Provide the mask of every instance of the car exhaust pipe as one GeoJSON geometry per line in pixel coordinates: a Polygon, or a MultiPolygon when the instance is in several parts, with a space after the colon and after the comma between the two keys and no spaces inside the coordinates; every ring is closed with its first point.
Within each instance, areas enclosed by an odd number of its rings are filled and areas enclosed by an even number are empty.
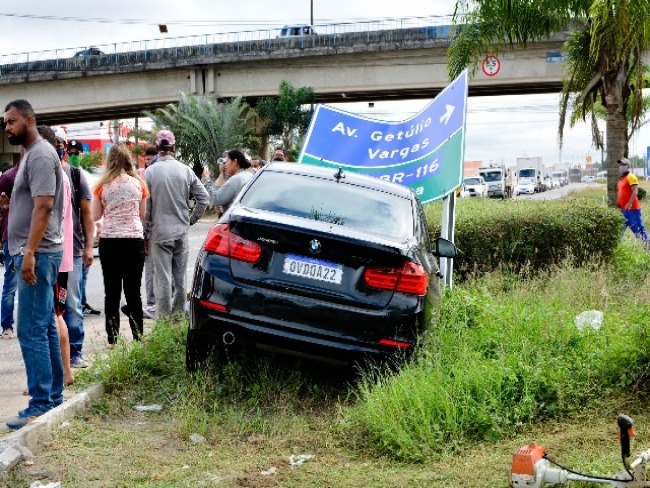
{"type": "Polygon", "coordinates": [[[223,334],[222,339],[224,345],[228,346],[232,345],[235,341],[235,334],[230,331],[228,331],[223,334]]]}

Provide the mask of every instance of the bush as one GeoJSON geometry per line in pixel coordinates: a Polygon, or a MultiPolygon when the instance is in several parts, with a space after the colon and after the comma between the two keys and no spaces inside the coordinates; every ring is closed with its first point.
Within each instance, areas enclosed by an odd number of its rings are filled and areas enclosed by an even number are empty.
{"type": "MultiPolygon", "coordinates": [[[[455,231],[455,242],[460,253],[454,261],[454,268],[459,277],[463,278],[470,274],[483,273],[498,269],[520,272],[524,270],[534,271],[547,269],[569,259],[578,266],[593,260],[600,261],[608,260],[619,242],[623,227],[623,220],[620,212],[594,203],[576,200],[559,200],[546,202],[517,200],[504,202],[484,199],[458,201],[455,231]]],[[[441,205],[431,205],[426,209],[431,235],[440,235],[441,205]]]]}
{"type": "Polygon", "coordinates": [[[647,192],[643,187],[639,186],[638,189],[638,194],[637,196],[639,200],[644,200],[646,197],[647,192]]]}
{"type": "MultiPolygon", "coordinates": [[[[650,295],[647,279],[631,282],[616,274],[616,266],[574,268],[564,266],[524,281],[508,273],[495,272],[448,290],[442,302],[438,326],[431,331],[416,359],[397,375],[368,375],[360,384],[357,403],[343,413],[348,434],[367,449],[402,460],[422,461],[439,453],[462,448],[477,441],[494,440],[514,435],[520,426],[581,412],[606,399],[648,391],[650,351],[650,335],[647,331],[650,295]],[[576,328],[575,317],[584,310],[601,310],[604,314],[604,322],[599,330],[576,328]]],[[[623,260],[647,263],[647,254],[640,246],[625,245],[623,260]]]]}

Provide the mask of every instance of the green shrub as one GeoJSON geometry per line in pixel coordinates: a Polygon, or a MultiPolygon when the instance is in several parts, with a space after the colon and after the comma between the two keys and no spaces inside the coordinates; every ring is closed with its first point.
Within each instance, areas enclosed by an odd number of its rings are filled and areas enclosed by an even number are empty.
{"type": "Polygon", "coordinates": [[[79,160],[79,166],[82,168],[87,170],[99,167],[104,159],[105,155],[101,150],[85,153],[81,153],[79,160]]]}
{"type": "Polygon", "coordinates": [[[638,195],[637,195],[639,200],[643,200],[646,198],[647,192],[644,187],[639,186],[638,189],[638,195]]]}
{"type": "MultiPolygon", "coordinates": [[[[513,435],[524,424],[565,416],[593,406],[604,399],[648,391],[650,352],[650,335],[647,331],[647,318],[650,313],[648,281],[628,282],[616,275],[614,267],[581,267],[562,266],[553,272],[522,281],[507,273],[495,272],[465,283],[446,293],[442,301],[438,326],[431,330],[417,358],[397,375],[367,375],[360,384],[357,403],[343,412],[348,434],[369,450],[401,460],[417,461],[480,441],[493,440],[513,435]],[[601,310],[605,319],[600,329],[578,330],[575,317],[585,310],[601,310]]],[[[633,249],[624,252],[632,254],[645,252],[633,249]]]]}
{"type": "Polygon", "coordinates": [[[623,281],[639,282],[644,280],[650,271],[650,254],[646,251],[642,242],[638,239],[626,234],[626,238],[621,241],[612,257],[611,262],[617,278],[623,281]]]}
{"type": "MultiPolygon", "coordinates": [[[[620,238],[623,222],[620,212],[591,202],[577,200],[533,201],[527,200],[501,201],[482,199],[467,199],[458,201],[455,231],[455,242],[460,252],[454,262],[454,268],[459,277],[463,278],[470,274],[483,273],[498,269],[520,272],[524,270],[536,271],[545,269],[569,259],[578,265],[594,260],[602,261],[610,258],[620,238]]],[[[441,206],[431,204],[427,209],[427,216],[431,233],[435,236],[440,235],[441,206]]]]}

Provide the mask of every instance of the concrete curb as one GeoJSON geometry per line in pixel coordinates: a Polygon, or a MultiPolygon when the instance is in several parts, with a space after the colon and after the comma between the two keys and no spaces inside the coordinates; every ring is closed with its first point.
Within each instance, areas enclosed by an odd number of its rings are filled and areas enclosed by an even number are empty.
{"type": "Polygon", "coordinates": [[[103,384],[96,384],[79,393],[62,404],[39,417],[25,427],[0,438],[0,478],[5,477],[10,469],[23,460],[31,458],[33,452],[37,452],[44,443],[51,439],[53,431],[65,421],[71,419],[80,412],[87,409],[91,402],[101,397],[105,392],[103,384]]]}

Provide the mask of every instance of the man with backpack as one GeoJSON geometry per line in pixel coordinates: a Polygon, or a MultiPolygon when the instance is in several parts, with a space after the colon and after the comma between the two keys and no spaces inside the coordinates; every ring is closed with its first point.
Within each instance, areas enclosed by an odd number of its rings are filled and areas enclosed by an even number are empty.
{"type": "MultiPolygon", "coordinates": [[[[92,196],[85,173],[78,167],[74,167],[68,164],[68,158],[64,158],[62,162],[64,171],[71,182],[74,232],[74,270],[68,276],[68,283],[66,309],[64,315],[64,319],[68,327],[70,343],[71,368],[84,368],[88,366],[83,357],[82,351],[84,339],[84,316],[81,298],[81,285],[83,269],[89,267],[93,261],[93,249],[94,227],[91,211],[91,200],[92,196]]],[[[73,143],[73,147],[79,146],[79,142],[75,140],[68,142],[63,128],[57,127],[55,131],[57,146],[57,153],[67,152],[73,143]]]]}

